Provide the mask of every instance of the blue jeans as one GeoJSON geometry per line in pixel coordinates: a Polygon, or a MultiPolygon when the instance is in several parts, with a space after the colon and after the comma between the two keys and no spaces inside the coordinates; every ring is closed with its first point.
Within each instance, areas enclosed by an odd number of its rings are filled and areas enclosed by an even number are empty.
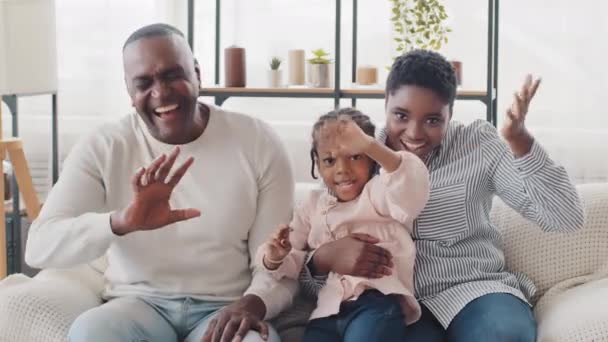
{"type": "MultiPolygon", "coordinates": [[[[137,342],[200,342],[207,328],[208,324],[218,311],[230,303],[207,302],[189,298],[175,299],[164,299],[148,297],[120,297],[112,300],[98,307],[87,311],[78,317],[70,327],[68,341],[73,342],[103,342],[114,341],[137,342]]],[[[263,341],[257,332],[251,331],[242,340],[248,342],[259,342],[263,341]]],[[[280,338],[274,329],[270,328],[268,342],[280,342],[280,338]]]]}
{"type": "Polygon", "coordinates": [[[311,320],[306,329],[303,342],[333,342],[337,341],[360,342],[380,341],[385,342],[393,341],[398,342],[404,342],[404,316],[397,298],[391,295],[386,295],[374,290],[364,292],[357,300],[342,303],[338,315],[311,320]]]}
{"type": "Polygon", "coordinates": [[[404,342],[480,342],[484,341],[507,342],[536,342],[536,323],[530,306],[513,295],[501,293],[485,295],[474,300],[465,306],[461,312],[457,314],[450,324],[447,330],[442,327],[429,310],[423,307],[421,320],[406,328],[404,342]]]}

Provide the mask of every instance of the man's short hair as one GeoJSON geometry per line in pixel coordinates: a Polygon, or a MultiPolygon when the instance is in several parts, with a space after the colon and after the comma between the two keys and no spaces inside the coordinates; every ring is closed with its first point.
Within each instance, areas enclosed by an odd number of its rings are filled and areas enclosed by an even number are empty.
{"type": "Polygon", "coordinates": [[[123,46],[123,51],[130,44],[143,38],[163,36],[176,35],[184,38],[184,34],[178,29],[170,25],[163,23],[157,23],[149,25],[140,28],[131,34],[127,39],[123,46]]]}

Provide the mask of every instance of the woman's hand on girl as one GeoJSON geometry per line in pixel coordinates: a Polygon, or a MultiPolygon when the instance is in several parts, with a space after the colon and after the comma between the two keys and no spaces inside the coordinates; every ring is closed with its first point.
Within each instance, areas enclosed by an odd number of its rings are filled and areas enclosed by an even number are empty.
{"type": "Polygon", "coordinates": [[[385,249],[376,245],[380,241],[371,235],[359,233],[354,233],[345,237],[325,244],[318,248],[313,257],[313,262],[316,270],[321,274],[326,274],[332,272],[343,275],[347,275],[371,278],[380,278],[392,274],[392,269],[393,265],[391,253],[385,249]]]}

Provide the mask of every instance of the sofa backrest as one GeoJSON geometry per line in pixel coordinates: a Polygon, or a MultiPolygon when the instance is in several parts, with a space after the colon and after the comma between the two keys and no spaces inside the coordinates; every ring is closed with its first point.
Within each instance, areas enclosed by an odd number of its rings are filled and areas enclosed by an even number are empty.
{"type": "Polygon", "coordinates": [[[503,250],[505,254],[507,269],[518,272],[523,272],[531,278],[538,289],[533,301],[539,298],[550,288],[563,281],[583,276],[593,275],[602,276],[608,265],[608,183],[591,183],[577,186],[585,207],[586,222],[582,229],[574,233],[552,233],[544,232],[536,225],[525,219],[499,199],[495,199],[491,216],[492,221],[503,235],[503,250]]]}

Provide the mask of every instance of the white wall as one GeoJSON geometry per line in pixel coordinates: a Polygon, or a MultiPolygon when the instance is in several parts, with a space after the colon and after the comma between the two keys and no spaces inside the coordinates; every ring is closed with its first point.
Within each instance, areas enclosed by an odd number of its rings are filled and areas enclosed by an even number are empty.
{"type": "MultiPolygon", "coordinates": [[[[499,109],[501,115],[527,71],[543,76],[543,83],[531,108],[528,121],[533,128],[561,127],[595,130],[608,128],[608,116],[604,107],[604,94],[608,88],[608,69],[605,62],[608,46],[604,37],[608,36],[608,2],[596,0],[501,0],[500,4],[499,109]]],[[[161,21],[172,23],[185,30],[186,0],[56,0],[58,29],[60,129],[71,136],[89,130],[99,122],[115,119],[131,110],[123,79],[121,56],[122,44],[130,32],[145,24],[161,21]]],[[[334,55],[334,0],[222,0],[222,48],[236,43],[247,48],[248,86],[265,86],[269,58],[275,54],[287,58],[287,50],[294,48],[312,49],[322,47],[334,55]]],[[[449,12],[452,32],[443,53],[464,62],[464,89],[485,89],[487,0],[443,0],[449,12]]],[[[382,82],[388,74],[383,67],[391,63],[392,36],[389,18],[390,4],[388,0],[359,0],[359,63],[378,65],[382,82]]],[[[232,98],[224,106],[271,120],[310,121],[333,107],[333,99],[258,99],[232,98]]],[[[50,98],[46,96],[20,99],[20,122],[28,153],[47,153],[50,139],[50,98]]],[[[202,65],[204,83],[213,84],[214,50],[214,0],[197,0],[196,5],[195,52],[202,65]]],[[[343,0],[342,48],[342,84],[350,84],[351,1],[343,0]]],[[[485,107],[479,103],[461,100],[455,107],[455,119],[466,121],[485,117],[485,107]]],[[[359,107],[379,121],[383,119],[383,100],[358,100],[359,107]]],[[[5,134],[10,130],[9,117],[4,110],[5,134]]]]}
{"type": "MultiPolygon", "coordinates": [[[[543,77],[543,83],[531,110],[529,120],[531,126],[573,126],[587,128],[608,127],[608,116],[604,111],[603,96],[608,87],[608,69],[604,67],[608,46],[603,38],[608,34],[608,23],[605,19],[608,3],[596,0],[580,0],[575,2],[563,0],[502,0],[500,4],[499,75],[499,107],[501,115],[528,71],[543,77]]],[[[317,47],[322,47],[334,53],[333,36],[334,0],[254,0],[223,0],[222,48],[235,43],[247,48],[248,86],[265,86],[268,59],[273,55],[287,56],[287,49],[303,48],[309,51],[317,47]]],[[[450,15],[450,25],[453,29],[443,53],[464,62],[464,89],[485,89],[487,6],[487,0],[444,0],[450,15]]],[[[390,8],[389,0],[359,0],[359,62],[379,66],[382,80],[386,77],[385,65],[390,64],[392,33],[388,19],[390,8]]],[[[232,99],[225,104],[231,108],[253,112],[265,117],[307,119],[312,118],[331,107],[331,100],[278,100],[232,99]]],[[[197,16],[205,16],[204,20],[197,22],[196,53],[202,59],[207,85],[213,82],[213,17],[214,1],[198,2],[197,16]]],[[[350,83],[351,1],[343,0],[343,55],[342,84],[350,83]]],[[[484,107],[477,103],[459,102],[456,107],[456,117],[465,121],[484,115],[484,107]]],[[[361,107],[378,117],[382,115],[382,100],[360,100],[361,107]]]]}

